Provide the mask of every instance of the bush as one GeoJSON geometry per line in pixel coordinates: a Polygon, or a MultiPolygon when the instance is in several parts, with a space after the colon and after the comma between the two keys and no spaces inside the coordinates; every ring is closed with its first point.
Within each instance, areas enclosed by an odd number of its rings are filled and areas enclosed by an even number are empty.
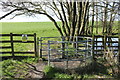
{"type": "Polygon", "coordinates": [[[113,52],[113,51],[108,49],[108,51],[104,53],[104,58],[106,62],[109,67],[108,72],[108,74],[114,77],[115,77],[119,78],[120,76],[119,71],[120,67],[118,63],[118,59],[113,52]]]}

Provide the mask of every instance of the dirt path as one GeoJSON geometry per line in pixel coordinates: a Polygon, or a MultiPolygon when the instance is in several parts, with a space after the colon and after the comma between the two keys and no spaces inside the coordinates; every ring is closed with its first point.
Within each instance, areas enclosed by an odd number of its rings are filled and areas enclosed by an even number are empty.
{"type": "Polygon", "coordinates": [[[44,67],[48,64],[44,63],[46,62],[40,61],[36,64],[26,64],[30,67],[30,71],[28,75],[27,74],[27,78],[31,78],[37,80],[38,78],[38,80],[45,77],[45,75],[43,71],[44,67]]]}

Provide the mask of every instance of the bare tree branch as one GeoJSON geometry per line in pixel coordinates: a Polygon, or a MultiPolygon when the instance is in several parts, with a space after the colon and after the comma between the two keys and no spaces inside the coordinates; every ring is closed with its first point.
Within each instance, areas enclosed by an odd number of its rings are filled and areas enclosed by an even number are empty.
{"type": "Polygon", "coordinates": [[[0,20],[8,16],[16,11],[20,10],[22,9],[15,9],[13,10],[1,17],[0,16],[0,20]]]}

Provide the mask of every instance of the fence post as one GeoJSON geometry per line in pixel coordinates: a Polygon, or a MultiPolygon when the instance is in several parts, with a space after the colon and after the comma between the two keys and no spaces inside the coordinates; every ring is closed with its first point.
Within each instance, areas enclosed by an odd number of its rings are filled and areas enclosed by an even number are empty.
{"type": "Polygon", "coordinates": [[[39,37],[37,37],[37,57],[39,58],[40,57],[39,54],[39,37]]]}
{"type": "Polygon", "coordinates": [[[106,51],[106,43],[107,37],[108,36],[104,35],[104,42],[103,40],[104,44],[104,51],[106,51]]]}
{"type": "MultiPolygon", "coordinates": [[[[118,41],[118,65],[120,65],[120,34],[118,38],[119,38],[119,41],[118,41]]],[[[119,71],[120,74],[120,71],[119,71]]],[[[119,68],[120,68],[120,67],[119,68]]],[[[120,70],[120,69],[119,69],[120,70]]]]}
{"type": "Polygon", "coordinates": [[[94,49],[94,45],[95,35],[92,35],[92,41],[93,39],[92,44],[92,55],[93,57],[92,58],[94,62],[95,60],[94,49]]]}
{"type": "Polygon", "coordinates": [[[40,40],[40,58],[42,58],[42,38],[40,38],[39,42],[40,40]]]}
{"type": "Polygon", "coordinates": [[[98,44],[97,45],[98,41],[98,38],[100,38],[96,36],[95,38],[94,38],[96,42],[95,44],[96,48],[95,46],[96,52],[95,52],[97,55],[98,46],[97,48],[98,44]]]}
{"type": "Polygon", "coordinates": [[[13,39],[13,34],[11,32],[10,35],[11,44],[12,56],[14,59],[14,50],[13,39]]]}
{"type": "Polygon", "coordinates": [[[34,33],[34,52],[36,58],[37,56],[37,51],[36,40],[36,33],[34,33]]]}

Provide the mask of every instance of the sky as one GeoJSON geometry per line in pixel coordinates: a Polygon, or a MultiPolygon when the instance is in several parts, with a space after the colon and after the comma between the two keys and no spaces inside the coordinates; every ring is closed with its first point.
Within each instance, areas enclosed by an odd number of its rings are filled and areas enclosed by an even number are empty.
{"type": "MultiPolygon", "coordinates": [[[[12,18],[13,15],[10,15],[5,18],[1,20],[0,21],[1,22],[46,22],[50,21],[46,16],[42,15],[36,15],[36,17],[28,16],[23,15],[15,17],[16,18],[11,19],[9,18],[12,18]]],[[[6,14],[6,13],[0,10],[0,17],[6,14]]],[[[54,18],[56,21],[60,21],[55,17],[54,18]]],[[[1,5],[0,7],[1,9],[1,5]]],[[[38,0],[36,0],[36,1],[37,1],[38,0]]],[[[94,1],[95,1],[96,0],[94,0],[94,1]]],[[[110,0],[111,1],[113,0],[110,0]]],[[[96,18],[95,17],[95,19],[96,19],[96,18]]],[[[108,0],[108,1],[109,1],[109,0],[108,0]]]]}
{"type": "MultiPolygon", "coordinates": [[[[36,15],[36,17],[27,16],[23,15],[15,17],[16,18],[11,19],[12,17],[12,15],[11,15],[9,16],[8,16],[5,18],[1,20],[0,21],[1,22],[45,22],[50,21],[46,16],[42,15],[36,15]]],[[[0,16],[4,15],[5,13],[1,11],[0,14],[0,16]]]]}

